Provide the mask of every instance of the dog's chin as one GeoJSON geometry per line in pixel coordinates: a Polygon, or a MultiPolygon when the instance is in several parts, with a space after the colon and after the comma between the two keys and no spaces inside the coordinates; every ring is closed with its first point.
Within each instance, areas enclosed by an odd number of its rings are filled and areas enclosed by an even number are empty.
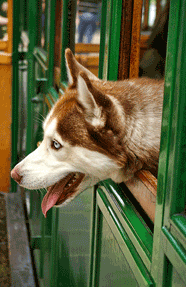
{"type": "Polygon", "coordinates": [[[79,172],[77,173],[74,172],[70,173],[52,186],[48,187],[47,192],[42,202],[42,211],[45,217],[46,217],[48,210],[52,208],[53,206],[58,207],[64,206],[64,205],[68,203],[73,199],[79,194],[87,188],[92,186],[96,184],[99,180],[98,178],[92,177],[79,172]]]}

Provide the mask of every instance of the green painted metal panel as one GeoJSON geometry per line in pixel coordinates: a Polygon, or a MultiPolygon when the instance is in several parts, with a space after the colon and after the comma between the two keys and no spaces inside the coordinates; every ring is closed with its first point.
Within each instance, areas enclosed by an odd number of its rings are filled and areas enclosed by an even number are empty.
{"type": "Polygon", "coordinates": [[[98,75],[101,80],[103,77],[103,69],[105,53],[105,39],[106,35],[105,30],[106,32],[107,16],[107,0],[102,0],[101,20],[100,38],[100,45],[99,62],[99,71],[98,75]]]}
{"type": "Polygon", "coordinates": [[[111,17],[111,27],[110,34],[109,53],[109,65],[108,76],[108,80],[117,80],[118,78],[118,66],[119,58],[120,38],[120,29],[121,25],[122,5],[122,0],[116,0],[111,2],[112,7],[111,5],[110,11],[112,12],[111,17]]]}
{"type": "Polygon", "coordinates": [[[66,65],[65,58],[65,50],[66,48],[70,48],[74,54],[75,50],[75,25],[76,1],[72,0],[64,0],[63,3],[62,25],[62,40],[61,59],[61,81],[67,81],[66,65]]]}
{"type": "Polygon", "coordinates": [[[92,220],[91,216],[92,212],[92,201],[93,191],[91,187],[82,193],[70,203],[66,206],[59,209],[54,207],[53,210],[58,209],[52,212],[57,213],[54,218],[57,221],[53,222],[52,239],[51,268],[52,268],[50,280],[50,286],[79,286],[83,287],[88,285],[89,275],[90,253],[91,245],[90,243],[92,220]]]}
{"type": "Polygon", "coordinates": [[[105,79],[110,80],[117,80],[118,76],[118,65],[119,57],[120,35],[121,18],[122,10],[122,0],[112,1],[114,0],[110,0],[106,2],[108,3],[103,2],[104,5],[102,9],[102,13],[104,13],[103,20],[106,21],[106,26],[104,22],[102,25],[101,37],[101,41],[104,41],[104,45],[102,42],[101,45],[101,53],[103,53],[101,56],[99,64],[100,66],[99,75],[105,79]]]}
{"type": "Polygon", "coordinates": [[[173,269],[172,276],[172,280],[171,284],[173,284],[170,286],[175,287],[185,287],[185,283],[182,279],[174,267],[173,269]]]}
{"type": "Polygon", "coordinates": [[[49,272],[50,276],[50,279],[49,283],[51,287],[56,286],[57,286],[58,276],[56,276],[58,273],[58,260],[57,256],[58,252],[58,237],[59,219],[59,209],[55,208],[53,208],[52,211],[52,234],[51,245],[50,264],[50,268],[49,272]]]}
{"type": "MultiPolygon", "coordinates": [[[[126,259],[130,267],[132,272],[128,272],[127,278],[124,277],[125,272],[121,278],[122,282],[117,282],[119,284],[114,286],[121,286],[120,283],[125,282],[126,285],[125,279],[134,282],[131,284],[135,284],[135,282],[134,277],[140,286],[154,286],[153,280],[151,279],[150,275],[147,270],[135,248],[128,236],[120,221],[112,207],[106,195],[102,190],[98,188],[97,198],[98,200],[98,205],[101,210],[115,237],[118,243],[119,247],[126,259]]],[[[112,258],[113,262],[120,257],[117,253],[112,258]]],[[[109,255],[107,254],[106,259],[109,259],[109,255]]],[[[129,270],[126,266],[124,271],[129,270]]],[[[123,257],[123,264],[125,260],[123,257]]],[[[109,236],[106,233],[105,236],[109,236]]]]}
{"type": "Polygon", "coordinates": [[[180,243],[184,248],[186,251],[186,218],[184,214],[174,214],[171,218],[170,222],[171,226],[170,231],[173,236],[178,239],[180,243]]]}
{"type": "Polygon", "coordinates": [[[184,176],[185,168],[185,118],[185,109],[186,105],[185,96],[185,39],[186,26],[185,25],[186,1],[182,0],[178,1],[172,0],[170,5],[169,28],[165,78],[165,88],[162,127],[160,155],[159,163],[157,199],[155,225],[152,267],[152,274],[158,286],[164,286],[164,279],[166,276],[166,268],[163,268],[166,256],[177,270],[179,261],[180,267],[180,271],[185,270],[184,251],[180,254],[182,249],[179,248],[180,242],[184,244],[185,223],[180,221],[174,217],[174,213],[180,213],[184,211],[186,193],[185,188],[185,180],[184,176]],[[174,256],[178,261],[173,260],[174,256]],[[164,247],[161,246],[163,240],[164,247]],[[170,225],[172,221],[173,226],[170,225]],[[181,238],[179,235],[182,233],[181,238]],[[181,254],[183,255],[181,260],[181,254]],[[167,226],[162,228],[162,226],[167,226]]]}
{"type": "Polygon", "coordinates": [[[161,241],[162,243],[163,250],[169,259],[172,264],[176,269],[183,281],[185,281],[185,285],[186,283],[186,275],[185,277],[186,271],[186,252],[180,244],[170,233],[167,229],[166,227],[162,227],[161,241]]]}
{"type": "Polygon", "coordinates": [[[168,167],[168,174],[167,183],[166,198],[165,219],[165,224],[167,225],[170,217],[172,214],[181,212],[185,209],[186,191],[185,187],[186,185],[186,163],[186,119],[186,91],[185,86],[186,66],[186,62],[185,55],[186,49],[185,45],[186,41],[186,25],[185,21],[186,13],[186,1],[181,1],[180,14],[178,25],[177,44],[177,48],[175,53],[177,60],[175,68],[176,69],[175,80],[175,85],[172,91],[172,110],[170,126],[170,143],[169,147],[170,153],[168,167]]]}
{"type": "Polygon", "coordinates": [[[131,240],[144,262],[148,270],[150,270],[151,264],[152,248],[153,240],[153,236],[152,232],[148,228],[146,224],[141,217],[137,212],[130,201],[124,196],[125,190],[121,190],[121,188],[111,180],[107,180],[101,183],[101,187],[110,199],[109,201],[121,222],[131,240]]]}
{"type": "MultiPolygon", "coordinates": [[[[185,286],[186,256],[186,224],[184,210],[186,198],[185,183],[186,135],[185,130],[186,114],[185,85],[186,65],[185,61],[186,25],[186,0],[171,0],[166,72],[160,159],[158,177],[158,187],[155,226],[153,235],[129,200],[125,197],[120,189],[110,180],[101,182],[97,191],[90,190],[85,192],[77,199],[67,207],[61,209],[53,208],[48,214],[46,220],[41,213],[40,207],[43,194],[35,192],[29,192],[31,236],[38,274],[41,286],[104,286],[154,286],[154,280],[157,286],[185,286]]],[[[27,55],[28,65],[28,106],[27,153],[31,152],[36,146],[40,131],[34,124],[33,116],[36,111],[44,113],[47,109],[43,102],[32,104],[31,100],[37,95],[39,102],[45,95],[51,104],[58,99],[58,95],[53,86],[54,44],[55,26],[55,1],[47,1],[45,51],[37,46],[40,37],[36,19],[39,14],[36,1],[29,1],[29,20],[28,27],[30,44],[27,55]]],[[[122,0],[102,0],[102,22],[99,71],[99,77],[111,80],[117,80],[119,55],[120,28],[122,5],[122,0]]],[[[62,45],[62,76],[61,80],[66,82],[66,72],[64,56],[64,51],[66,47],[74,48],[75,17],[75,1],[65,0],[63,4],[62,45]]],[[[17,52],[19,35],[16,34],[13,59],[14,63],[14,77],[13,86],[16,92],[18,86],[16,82],[18,78],[16,62],[18,58],[17,52]]],[[[13,165],[17,158],[17,126],[14,122],[13,129],[13,154],[12,159],[13,165]]],[[[16,120],[18,109],[18,92],[13,99],[14,108],[12,117],[16,120]]],[[[16,1],[15,14],[20,4],[16,1]]],[[[14,19],[14,24],[18,26],[18,20],[14,19]]]]}
{"type": "MultiPolygon", "coordinates": [[[[19,17],[13,17],[13,53],[12,57],[13,67],[12,71],[13,75],[12,86],[12,122],[11,126],[12,136],[12,149],[11,168],[12,168],[17,164],[18,158],[17,149],[18,151],[17,143],[18,145],[18,123],[19,115],[18,117],[19,109],[19,67],[18,69],[19,63],[18,61],[19,57],[18,49],[20,38],[20,31],[19,29],[20,21],[19,17]]],[[[13,15],[15,15],[19,13],[20,7],[20,2],[21,1],[17,0],[13,2],[13,15]]],[[[17,186],[16,182],[11,179],[11,192],[16,192],[17,188],[17,186]]]]}
{"type": "Polygon", "coordinates": [[[101,232],[102,232],[101,238],[100,263],[100,272],[99,281],[97,286],[133,286],[141,286],[137,282],[133,274],[131,269],[126,260],[114,235],[113,235],[111,227],[107,223],[105,217],[103,217],[103,224],[101,232]]]}
{"type": "Polygon", "coordinates": [[[47,43],[49,43],[48,48],[48,60],[47,58],[48,64],[48,76],[47,74],[48,80],[48,87],[46,88],[51,88],[49,87],[53,86],[54,68],[54,56],[55,36],[55,20],[56,0],[54,0],[49,2],[50,5],[48,11],[48,19],[47,19],[49,22],[48,32],[47,43]]]}
{"type": "Polygon", "coordinates": [[[26,146],[26,150],[27,154],[31,152],[32,152],[35,147],[33,143],[33,122],[34,124],[33,117],[33,109],[31,101],[32,97],[35,96],[35,68],[33,51],[36,44],[37,29],[36,28],[36,22],[35,20],[37,16],[37,1],[33,0],[35,1],[29,1],[28,18],[29,19],[28,23],[29,39],[29,43],[27,55],[28,65],[28,80],[27,101],[27,125],[26,146]]]}

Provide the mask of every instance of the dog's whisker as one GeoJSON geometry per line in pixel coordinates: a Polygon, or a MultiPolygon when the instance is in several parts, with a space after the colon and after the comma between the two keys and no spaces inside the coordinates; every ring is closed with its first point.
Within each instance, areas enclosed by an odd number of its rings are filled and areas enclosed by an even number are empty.
{"type": "Polygon", "coordinates": [[[39,118],[35,118],[33,119],[35,123],[39,123],[43,124],[44,120],[43,120],[39,118]]]}
{"type": "Polygon", "coordinates": [[[37,116],[36,115],[34,119],[33,119],[35,122],[42,123],[42,125],[45,120],[45,117],[40,113],[38,111],[37,116]]]}

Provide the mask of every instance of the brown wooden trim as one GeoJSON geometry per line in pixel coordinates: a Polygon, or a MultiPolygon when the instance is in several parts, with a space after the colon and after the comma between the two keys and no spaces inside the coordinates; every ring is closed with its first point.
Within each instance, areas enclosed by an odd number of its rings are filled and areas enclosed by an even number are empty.
{"type": "Polygon", "coordinates": [[[13,38],[13,0],[8,0],[8,13],[7,11],[8,19],[8,23],[7,27],[8,35],[8,39],[7,43],[8,45],[6,51],[6,52],[11,53],[12,53],[12,49],[13,45],[12,46],[13,38]]]}
{"type": "Polygon", "coordinates": [[[140,46],[140,40],[141,26],[141,22],[142,8],[143,0],[134,0],[133,7],[133,13],[132,32],[131,45],[130,64],[130,68],[129,77],[132,78],[137,78],[139,73],[139,64],[140,46]]]}
{"type": "Polygon", "coordinates": [[[62,34],[61,36],[62,22],[62,0],[59,0],[57,1],[56,2],[55,22],[55,39],[54,56],[54,66],[60,67],[61,65],[61,45],[62,39],[61,41],[62,34]]]}
{"type": "Polygon", "coordinates": [[[142,30],[147,30],[148,29],[148,25],[149,13],[149,0],[145,0],[144,11],[144,20],[142,30]]]}
{"type": "Polygon", "coordinates": [[[140,44],[140,60],[141,60],[145,52],[147,51],[148,47],[148,41],[150,37],[149,35],[141,35],[140,44]]]}
{"type": "Polygon", "coordinates": [[[121,29],[120,40],[120,46],[119,61],[118,74],[118,78],[119,80],[123,80],[129,78],[130,61],[131,43],[132,22],[133,10],[132,12],[133,0],[123,0],[122,7],[121,29]]]}
{"type": "Polygon", "coordinates": [[[153,175],[152,174],[150,171],[146,170],[142,170],[138,172],[137,173],[136,175],[145,185],[154,195],[156,198],[157,192],[157,178],[153,175]]]}
{"type": "Polygon", "coordinates": [[[97,66],[98,69],[99,63],[99,56],[95,56],[83,55],[77,55],[75,56],[77,60],[78,61],[83,65],[86,67],[87,66],[97,66]]]}
{"type": "MultiPolygon", "coordinates": [[[[66,85],[65,87],[62,82],[60,82],[59,89],[61,89],[63,92],[64,93],[66,89],[66,85]]],[[[60,91],[59,93],[59,97],[62,95],[60,91]]]]}
{"type": "Polygon", "coordinates": [[[141,23],[142,9],[143,0],[123,0],[122,5],[122,15],[121,26],[120,47],[119,64],[118,79],[120,80],[130,78],[138,77],[139,71],[140,46],[141,23]]]}
{"type": "Polygon", "coordinates": [[[6,50],[8,46],[8,42],[6,41],[4,41],[0,40],[0,51],[5,50],[6,50]]]}
{"type": "Polygon", "coordinates": [[[161,12],[162,12],[161,5],[161,0],[156,0],[156,16],[154,24],[155,22],[156,24],[157,19],[158,19],[161,12]]]}
{"type": "Polygon", "coordinates": [[[151,220],[154,224],[155,216],[156,201],[157,187],[157,179],[148,171],[142,170],[137,173],[134,177],[125,183],[128,188],[133,195],[151,220]]]}
{"type": "Polygon", "coordinates": [[[100,49],[100,45],[98,44],[88,44],[82,43],[78,43],[76,44],[75,45],[75,53],[99,53],[100,49]]]}
{"type": "Polygon", "coordinates": [[[149,35],[141,35],[140,42],[140,49],[146,48],[147,50],[148,46],[148,41],[150,37],[149,35]]]}
{"type": "MultiPolygon", "coordinates": [[[[50,102],[47,98],[46,96],[44,100],[49,109],[49,111],[52,107],[51,103],[50,102]]],[[[49,93],[48,95],[53,103],[54,105],[55,103],[51,95],[49,93]]]]}
{"type": "Polygon", "coordinates": [[[61,76],[61,69],[58,67],[54,67],[54,81],[55,85],[59,88],[61,76]]]}
{"type": "Polygon", "coordinates": [[[3,52],[0,52],[0,65],[4,64],[8,65],[12,64],[12,54],[7,53],[3,52]]]}

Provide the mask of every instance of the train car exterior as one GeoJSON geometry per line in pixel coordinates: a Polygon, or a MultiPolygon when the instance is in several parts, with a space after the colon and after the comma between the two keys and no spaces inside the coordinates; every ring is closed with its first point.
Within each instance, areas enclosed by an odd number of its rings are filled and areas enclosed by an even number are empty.
{"type": "MultiPolygon", "coordinates": [[[[185,82],[186,72],[185,54],[186,40],[186,0],[170,0],[169,23],[166,60],[164,98],[159,165],[157,178],[148,172],[140,171],[130,183],[118,185],[110,179],[101,182],[96,186],[85,191],[71,203],[59,209],[54,207],[49,211],[46,219],[41,212],[41,202],[45,194],[45,190],[37,191],[25,191],[29,222],[31,247],[33,252],[39,286],[141,286],[168,286],[177,287],[186,286],[186,192],[185,188],[186,178],[185,174],[186,138],[185,134],[186,112],[185,82]]],[[[75,34],[75,26],[77,2],[73,0],[20,1],[14,0],[14,23],[18,28],[17,35],[14,27],[13,96],[12,119],[14,123],[12,127],[12,165],[24,155],[34,150],[42,139],[42,121],[52,106],[63,93],[68,84],[67,79],[64,54],[65,48],[69,47],[76,53],[75,34]],[[19,21],[16,17],[17,12],[20,16],[19,21]]],[[[99,77],[108,80],[114,80],[138,77],[140,48],[140,36],[142,0],[102,0],[101,23],[101,36],[99,48],[99,77]]],[[[87,44],[86,48],[91,51],[98,48],[87,44]]],[[[12,192],[16,192],[17,186],[12,182],[12,192]]]]}

